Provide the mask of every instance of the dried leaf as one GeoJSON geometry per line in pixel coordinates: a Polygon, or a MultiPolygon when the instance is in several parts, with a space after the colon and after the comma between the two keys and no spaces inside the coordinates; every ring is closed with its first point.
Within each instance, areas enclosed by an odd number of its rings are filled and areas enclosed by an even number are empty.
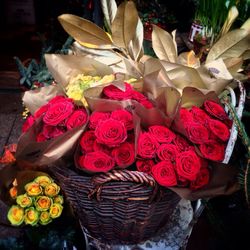
{"type": "Polygon", "coordinates": [[[178,62],[177,61],[177,52],[176,47],[170,34],[166,31],[155,25],[153,25],[152,40],[152,46],[155,53],[159,59],[168,61],[174,63],[178,62]]]}
{"type": "Polygon", "coordinates": [[[130,41],[129,47],[128,50],[130,55],[133,60],[138,61],[143,55],[143,25],[140,19],[138,17],[138,21],[134,38],[130,41]]]}
{"type": "Polygon", "coordinates": [[[112,42],[110,38],[105,32],[105,31],[93,23],[87,20],[77,16],[69,14],[63,14],[58,17],[58,19],[61,24],[66,32],[79,42],[86,45],[90,44],[95,46],[99,48],[100,49],[108,49],[113,48],[115,47],[112,42]]]}
{"type": "Polygon", "coordinates": [[[111,26],[117,12],[117,5],[115,0],[101,0],[101,4],[103,13],[108,25],[111,30],[111,26]]]}
{"type": "Polygon", "coordinates": [[[221,38],[218,42],[214,44],[208,54],[206,61],[206,63],[213,61],[219,58],[225,59],[228,58],[234,57],[238,57],[243,53],[250,48],[250,35],[248,31],[244,29],[237,29],[229,32],[221,38]]]}
{"type": "Polygon", "coordinates": [[[228,58],[224,60],[224,62],[228,70],[233,77],[238,71],[241,67],[243,63],[243,58],[239,57],[241,58],[228,58]]]}
{"type": "Polygon", "coordinates": [[[236,19],[238,17],[239,13],[236,7],[237,6],[232,6],[229,11],[228,14],[226,21],[225,21],[223,26],[220,32],[220,33],[219,37],[223,37],[229,30],[236,19]]]}
{"type": "Polygon", "coordinates": [[[130,1],[126,2],[121,3],[117,9],[117,13],[111,27],[112,33],[112,38],[115,45],[122,48],[128,48],[130,41],[134,38],[137,25],[138,21],[138,15],[134,2],[130,1]]]}

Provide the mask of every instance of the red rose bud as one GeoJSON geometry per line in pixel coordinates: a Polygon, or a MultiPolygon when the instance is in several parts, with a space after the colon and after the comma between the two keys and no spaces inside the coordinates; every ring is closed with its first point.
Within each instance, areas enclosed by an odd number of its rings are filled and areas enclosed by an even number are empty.
{"type": "Polygon", "coordinates": [[[47,104],[46,104],[42,106],[34,113],[34,118],[37,119],[43,115],[48,109],[49,105],[47,104]]]}
{"type": "Polygon", "coordinates": [[[193,121],[200,124],[204,126],[207,126],[208,122],[210,118],[206,113],[206,112],[199,108],[195,106],[193,106],[190,111],[192,115],[193,119],[193,121]]]}
{"type": "Polygon", "coordinates": [[[217,118],[221,120],[228,119],[228,117],[223,107],[219,104],[213,101],[209,100],[208,100],[204,102],[204,107],[207,112],[212,116],[217,118]]]}
{"type": "Polygon", "coordinates": [[[197,175],[200,170],[201,166],[201,161],[197,154],[194,151],[190,150],[188,151],[182,152],[177,155],[176,160],[176,167],[177,173],[179,176],[191,181],[195,180],[195,179],[197,175]]]}
{"type": "Polygon", "coordinates": [[[123,83],[125,84],[125,91],[122,90],[113,85],[109,85],[103,88],[103,94],[110,99],[117,100],[122,100],[131,99],[132,97],[133,89],[131,85],[127,83],[123,83]]]}
{"type": "Polygon", "coordinates": [[[191,122],[187,124],[185,124],[185,127],[188,139],[192,142],[196,144],[200,144],[205,143],[209,141],[209,131],[207,128],[200,124],[191,122]]]}
{"type": "Polygon", "coordinates": [[[66,126],[68,130],[70,130],[74,128],[79,126],[83,126],[87,121],[88,116],[86,111],[84,109],[80,109],[75,111],[74,111],[71,116],[70,116],[66,122],[66,126]]]}
{"type": "Polygon", "coordinates": [[[48,109],[43,118],[44,123],[50,125],[55,126],[61,123],[67,118],[71,115],[74,109],[74,106],[72,102],[63,100],[65,101],[63,101],[54,103],[53,105],[50,105],[48,109]]]}
{"type": "Polygon", "coordinates": [[[174,169],[174,167],[170,161],[162,161],[152,167],[152,174],[155,180],[161,185],[167,187],[173,186],[177,185],[177,180],[176,175],[174,169]]]}
{"type": "Polygon", "coordinates": [[[179,150],[180,151],[185,151],[189,150],[191,146],[190,145],[188,141],[183,137],[179,135],[176,135],[176,136],[173,142],[177,147],[179,150]]]}
{"type": "Polygon", "coordinates": [[[153,136],[148,132],[143,132],[141,133],[140,134],[138,140],[137,152],[140,157],[147,159],[154,158],[156,154],[156,152],[159,146],[159,144],[153,136]]]}
{"type": "Polygon", "coordinates": [[[89,128],[91,129],[95,129],[99,123],[101,121],[102,121],[106,120],[110,118],[110,113],[108,112],[94,112],[90,115],[89,124],[89,128]]]}
{"type": "Polygon", "coordinates": [[[153,160],[137,160],[136,162],[136,166],[138,171],[143,172],[150,174],[151,174],[151,170],[152,168],[155,164],[153,160]]]}
{"type": "Polygon", "coordinates": [[[114,158],[117,165],[117,166],[122,167],[126,167],[130,165],[134,162],[135,158],[135,150],[133,145],[127,142],[123,142],[119,147],[113,149],[112,154],[112,155],[114,158]]]}
{"type": "Polygon", "coordinates": [[[80,140],[80,145],[82,149],[82,151],[86,152],[90,152],[94,151],[93,146],[96,139],[94,131],[87,131],[83,133],[83,135],[80,140]]]}
{"type": "Polygon", "coordinates": [[[209,122],[209,126],[210,130],[216,137],[225,142],[226,141],[229,139],[230,133],[228,128],[225,124],[220,121],[212,119],[210,119],[209,122]]]}
{"type": "Polygon", "coordinates": [[[79,164],[82,168],[87,170],[91,172],[107,172],[112,169],[115,165],[114,159],[108,155],[102,152],[98,151],[96,152],[92,152],[88,153],[84,156],[81,156],[79,160],[79,164]]]}
{"type": "Polygon", "coordinates": [[[171,130],[166,127],[158,125],[154,125],[149,127],[149,133],[160,143],[171,143],[174,139],[176,136],[171,130]]]}
{"type": "Polygon", "coordinates": [[[133,121],[133,117],[131,113],[125,110],[116,110],[111,113],[111,118],[115,120],[122,121],[125,126],[127,130],[132,130],[134,127],[133,121]]]}
{"type": "Polygon", "coordinates": [[[173,162],[175,162],[176,158],[176,156],[179,151],[177,146],[172,144],[162,144],[157,150],[157,155],[159,159],[163,161],[165,160],[173,162]]]}
{"type": "Polygon", "coordinates": [[[224,159],[225,151],[225,146],[222,144],[215,142],[210,142],[212,143],[202,144],[199,147],[200,151],[204,158],[214,161],[222,161],[224,159]]]}
{"type": "Polygon", "coordinates": [[[22,131],[23,133],[27,131],[28,131],[29,128],[34,124],[35,120],[33,116],[31,115],[29,116],[28,116],[24,123],[22,127],[22,131]]]}
{"type": "Polygon", "coordinates": [[[196,179],[190,183],[190,186],[191,190],[195,190],[200,188],[208,184],[210,178],[210,174],[208,169],[206,168],[201,168],[200,172],[197,175],[196,179]]]}
{"type": "Polygon", "coordinates": [[[114,147],[118,146],[126,140],[127,136],[127,131],[123,123],[121,122],[110,118],[110,119],[103,121],[100,122],[97,127],[95,131],[95,135],[97,139],[97,142],[100,143],[104,144],[109,147],[114,147]]]}

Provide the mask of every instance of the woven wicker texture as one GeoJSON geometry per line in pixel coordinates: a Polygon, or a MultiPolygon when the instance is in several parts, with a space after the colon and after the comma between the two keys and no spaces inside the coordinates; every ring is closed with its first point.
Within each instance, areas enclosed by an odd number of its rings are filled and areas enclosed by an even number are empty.
{"type": "Polygon", "coordinates": [[[81,175],[67,168],[61,167],[53,167],[53,175],[59,182],[68,200],[83,226],[87,228],[91,235],[105,242],[116,244],[124,243],[129,244],[141,242],[155,236],[160,229],[165,226],[178,203],[180,198],[177,194],[165,188],[161,188],[157,185],[152,177],[144,173],[135,171],[121,170],[115,170],[105,174],[96,175],[92,177],[81,175]]]}

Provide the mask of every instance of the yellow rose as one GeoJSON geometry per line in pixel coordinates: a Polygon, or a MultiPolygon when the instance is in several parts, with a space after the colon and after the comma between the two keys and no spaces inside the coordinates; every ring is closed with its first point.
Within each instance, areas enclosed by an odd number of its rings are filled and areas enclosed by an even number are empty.
{"type": "Polygon", "coordinates": [[[53,197],[57,195],[58,195],[59,191],[60,193],[60,188],[56,183],[52,183],[46,186],[44,192],[46,193],[44,194],[50,197],[53,197]]]}
{"type": "Polygon", "coordinates": [[[40,186],[44,187],[49,184],[53,182],[52,179],[47,176],[37,176],[39,177],[35,178],[34,182],[38,183],[40,186]]]}
{"type": "Polygon", "coordinates": [[[57,218],[61,215],[63,208],[63,206],[61,204],[57,203],[53,203],[51,207],[50,206],[50,210],[49,212],[52,219],[57,218]]]}
{"type": "Polygon", "coordinates": [[[63,196],[59,195],[55,196],[53,199],[54,203],[58,203],[62,205],[64,203],[64,199],[63,196]]]}
{"type": "Polygon", "coordinates": [[[36,225],[39,220],[40,216],[40,214],[34,207],[30,207],[26,209],[25,212],[24,220],[25,224],[28,224],[33,226],[36,225]]]}
{"type": "Polygon", "coordinates": [[[28,207],[32,205],[32,198],[27,195],[28,194],[25,194],[17,196],[16,200],[17,204],[24,208],[28,207]]]}
{"type": "Polygon", "coordinates": [[[24,220],[24,209],[19,206],[15,205],[13,205],[9,210],[7,216],[8,219],[12,225],[17,226],[21,225],[24,220]]]}
{"type": "Polygon", "coordinates": [[[32,182],[30,183],[29,183],[25,185],[25,189],[28,195],[31,196],[37,196],[41,194],[42,192],[42,188],[38,183],[32,182]]]}
{"type": "Polygon", "coordinates": [[[45,225],[49,224],[52,220],[48,211],[43,211],[42,213],[41,211],[39,222],[41,225],[45,225]]]}
{"type": "Polygon", "coordinates": [[[49,209],[53,202],[52,199],[46,196],[38,196],[35,201],[35,203],[34,203],[37,210],[40,211],[45,211],[49,209]]]}

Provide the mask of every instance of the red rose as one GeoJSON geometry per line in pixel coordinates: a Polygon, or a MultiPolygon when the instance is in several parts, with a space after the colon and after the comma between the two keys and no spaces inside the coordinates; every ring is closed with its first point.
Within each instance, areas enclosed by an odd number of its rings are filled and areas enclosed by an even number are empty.
{"type": "Polygon", "coordinates": [[[40,133],[36,136],[36,141],[38,142],[42,142],[47,140],[47,139],[43,134],[42,132],[40,133]]]}
{"type": "Polygon", "coordinates": [[[66,131],[62,128],[55,127],[51,134],[51,138],[55,138],[65,133],[66,131]]]}
{"type": "Polygon", "coordinates": [[[209,124],[210,131],[217,137],[221,140],[225,142],[226,141],[229,139],[230,133],[228,128],[225,124],[220,121],[212,119],[210,119],[208,124],[209,124]]]}
{"type": "Polygon", "coordinates": [[[182,152],[177,155],[176,160],[176,166],[177,174],[181,177],[183,178],[191,181],[195,180],[195,179],[197,175],[200,170],[201,166],[201,161],[197,154],[194,151],[190,150],[188,151],[182,152]]]}
{"type": "Polygon", "coordinates": [[[24,123],[22,127],[22,132],[24,133],[25,132],[34,124],[35,120],[33,116],[31,115],[29,116],[28,116],[24,123]]]}
{"type": "Polygon", "coordinates": [[[117,100],[122,100],[131,99],[133,91],[133,89],[131,85],[127,83],[123,83],[125,84],[125,91],[124,91],[113,85],[109,85],[103,88],[103,91],[104,95],[110,99],[117,100]]]}
{"type": "Polygon", "coordinates": [[[207,159],[214,161],[222,161],[224,159],[225,151],[225,146],[222,144],[218,143],[214,141],[214,142],[209,143],[205,144],[201,144],[199,147],[201,154],[207,159]]]}
{"type": "Polygon", "coordinates": [[[152,167],[152,174],[155,180],[161,185],[167,187],[173,186],[177,185],[177,180],[176,175],[174,169],[174,167],[170,161],[162,161],[152,167]]]}
{"type": "Polygon", "coordinates": [[[140,104],[144,106],[146,109],[150,109],[154,107],[152,103],[148,100],[142,100],[144,101],[140,101],[140,104]]]}
{"type": "Polygon", "coordinates": [[[134,127],[133,121],[133,117],[131,113],[125,110],[116,110],[111,113],[111,117],[112,119],[117,120],[123,122],[127,130],[132,130],[134,127]]]}
{"type": "Polygon", "coordinates": [[[181,108],[179,112],[180,117],[181,121],[185,123],[192,122],[193,122],[193,117],[191,112],[189,112],[189,110],[185,108],[181,108]]]}
{"type": "Polygon", "coordinates": [[[153,165],[155,165],[154,161],[150,159],[151,160],[137,160],[136,162],[136,166],[138,171],[143,172],[150,174],[151,174],[151,170],[153,165]]]}
{"type": "Polygon", "coordinates": [[[166,160],[173,162],[175,162],[176,158],[176,156],[179,151],[177,146],[172,144],[162,144],[157,150],[157,155],[159,158],[159,159],[163,161],[166,160]]]}
{"type": "Polygon", "coordinates": [[[54,104],[62,101],[63,102],[67,101],[72,102],[73,102],[73,100],[64,96],[60,95],[59,95],[57,96],[56,96],[49,101],[48,104],[54,104]]]}
{"type": "Polygon", "coordinates": [[[96,152],[92,152],[88,153],[84,156],[81,156],[79,159],[79,164],[82,168],[92,172],[107,172],[112,169],[115,165],[113,158],[103,152],[98,151],[96,152]]]}
{"type": "Polygon", "coordinates": [[[149,129],[150,134],[160,143],[171,143],[174,139],[176,136],[171,130],[166,127],[158,125],[153,125],[155,126],[150,126],[149,129]]]}
{"type": "Polygon", "coordinates": [[[94,112],[90,115],[89,124],[89,128],[91,129],[95,129],[99,123],[101,121],[102,121],[106,120],[110,118],[110,113],[108,112],[94,112]]]}
{"type": "Polygon", "coordinates": [[[53,126],[49,126],[51,125],[44,124],[43,127],[42,132],[44,136],[48,139],[52,138],[52,135],[50,135],[54,132],[52,131],[56,128],[53,126]]]}
{"type": "Polygon", "coordinates": [[[110,118],[110,119],[103,121],[100,122],[96,128],[95,133],[96,139],[97,137],[97,142],[100,143],[104,144],[109,147],[114,147],[118,146],[126,140],[127,136],[127,131],[123,123],[121,122],[110,118]]]}
{"type": "Polygon", "coordinates": [[[74,107],[73,103],[68,101],[60,101],[62,102],[58,102],[50,106],[49,107],[43,118],[44,123],[50,125],[55,126],[61,123],[73,113],[74,107]]]}
{"type": "Polygon", "coordinates": [[[137,150],[138,155],[142,157],[147,159],[154,158],[156,154],[156,152],[159,146],[159,144],[153,136],[148,132],[142,132],[144,133],[140,133],[138,140],[137,150]]]}
{"type": "Polygon", "coordinates": [[[206,168],[201,168],[200,172],[197,175],[196,179],[190,183],[190,186],[191,190],[195,190],[200,188],[208,184],[210,178],[210,174],[208,169],[206,168]]]}
{"type": "Polygon", "coordinates": [[[189,150],[191,146],[190,145],[188,141],[183,137],[179,135],[176,135],[175,139],[174,139],[173,143],[178,147],[179,151],[185,151],[189,150]]]}
{"type": "Polygon", "coordinates": [[[192,142],[196,144],[200,144],[205,143],[209,141],[209,130],[204,126],[200,124],[191,122],[186,124],[185,123],[185,128],[187,135],[188,139],[192,142]]]}
{"type": "Polygon", "coordinates": [[[134,90],[132,93],[132,99],[137,101],[138,102],[146,108],[148,109],[153,108],[153,104],[148,100],[148,98],[141,93],[137,91],[134,90]]]}
{"type": "Polygon", "coordinates": [[[48,109],[49,105],[47,104],[42,106],[34,113],[34,118],[37,119],[45,113],[46,113],[46,112],[48,109]]]}
{"type": "Polygon", "coordinates": [[[128,133],[127,138],[127,140],[126,141],[133,144],[135,143],[135,134],[133,133],[128,133]]]}
{"type": "Polygon", "coordinates": [[[207,112],[211,115],[221,120],[228,119],[228,117],[223,107],[219,104],[213,101],[209,100],[208,100],[204,102],[204,107],[207,112]]]}
{"type": "Polygon", "coordinates": [[[190,111],[192,115],[193,119],[193,121],[202,125],[205,126],[207,125],[210,118],[206,113],[206,112],[199,108],[195,106],[193,106],[190,111]]]}
{"type": "Polygon", "coordinates": [[[112,148],[110,148],[104,145],[105,144],[98,143],[95,139],[93,146],[93,151],[101,151],[109,155],[111,155],[112,151],[112,148]]]}
{"type": "Polygon", "coordinates": [[[133,145],[127,142],[123,142],[119,147],[114,148],[112,152],[112,156],[113,156],[117,165],[117,166],[122,167],[126,167],[130,165],[134,162],[135,158],[135,150],[133,145]]]}
{"type": "Polygon", "coordinates": [[[83,151],[86,152],[90,152],[94,151],[94,147],[93,149],[94,143],[96,139],[94,131],[87,131],[85,132],[84,132],[80,140],[80,145],[83,151]]]}
{"type": "Polygon", "coordinates": [[[75,110],[71,115],[66,122],[66,126],[68,130],[70,130],[74,128],[79,126],[83,126],[87,121],[88,116],[86,111],[83,109],[78,109],[80,110],[75,110]]]}

